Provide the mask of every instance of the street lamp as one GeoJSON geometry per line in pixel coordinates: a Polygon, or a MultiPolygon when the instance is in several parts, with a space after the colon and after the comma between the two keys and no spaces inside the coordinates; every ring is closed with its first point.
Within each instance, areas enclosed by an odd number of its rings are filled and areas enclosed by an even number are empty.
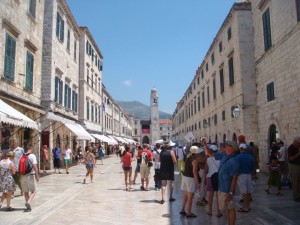
{"type": "Polygon", "coordinates": [[[240,109],[236,106],[235,106],[232,112],[234,117],[234,118],[238,119],[240,116],[240,109]]]}

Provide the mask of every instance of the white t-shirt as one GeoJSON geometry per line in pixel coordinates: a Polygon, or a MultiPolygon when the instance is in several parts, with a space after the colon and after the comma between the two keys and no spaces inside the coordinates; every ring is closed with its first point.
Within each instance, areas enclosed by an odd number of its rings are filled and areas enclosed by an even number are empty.
{"type": "Polygon", "coordinates": [[[286,150],[285,146],[282,146],[279,151],[278,151],[280,156],[278,160],[284,162],[285,160],[286,154],[286,150]]]}
{"type": "Polygon", "coordinates": [[[21,147],[16,147],[13,151],[15,155],[14,160],[13,158],[13,162],[15,166],[16,171],[18,171],[20,158],[25,154],[25,152],[23,148],[21,147]]]}
{"type": "Polygon", "coordinates": [[[160,169],[160,161],[159,161],[161,149],[160,149],[153,151],[154,166],[154,169],[160,169]]]}
{"type": "MultiPolygon", "coordinates": [[[[31,153],[31,155],[30,153],[28,157],[32,164],[32,165],[36,165],[37,164],[37,160],[35,155],[31,153]]],[[[31,170],[30,174],[35,174],[34,167],[32,167],[32,172],[31,170]]]]}
{"type": "Polygon", "coordinates": [[[207,177],[211,177],[216,171],[217,173],[219,168],[220,162],[220,161],[215,159],[213,156],[208,158],[207,159],[207,164],[208,168],[207,177]]]}
{"type": "Polygon", "coordinates": [[[64,159],[70,159],[71,157],[72,152],[71,149],[67,149],[64,154],[65,154],[64,159]]]}
{"type": "Polygon", "coordinates": [[[176,151],[178,158],[178,160],[184,160],[184,156],[185,152],[182,147],[178,147],[177,149],[177,153],[176,151]]]}

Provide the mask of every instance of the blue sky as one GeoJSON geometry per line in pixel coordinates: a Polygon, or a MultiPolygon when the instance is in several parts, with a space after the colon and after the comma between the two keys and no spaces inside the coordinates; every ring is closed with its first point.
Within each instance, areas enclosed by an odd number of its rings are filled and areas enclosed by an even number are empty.
{"type": "Polygon", "coordinates": [[[152,88],[156,88],[159,95],[159,110],[169,113],[173,113],[176,107],[176,102],[181,99],[192,80],[215,36],[220,28],[235,0],[115,0],[66,0],[79,26],[87,26],[95,39],[99,48],[103,55],[103,82],[107,90],[115,100],[130,101],[136,100],[150,106],[150,93],[152,88]]]}

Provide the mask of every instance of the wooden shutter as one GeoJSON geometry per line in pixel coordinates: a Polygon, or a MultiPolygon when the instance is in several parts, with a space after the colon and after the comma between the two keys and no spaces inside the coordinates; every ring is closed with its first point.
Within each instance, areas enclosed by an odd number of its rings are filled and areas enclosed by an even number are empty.
{"type": "Polygon", "coordinates": [[[32,17],[35,18],[36,14],[35,15],[36,11],[36,0],[30,0],[29,5],[29,11],[32,17]]]}
{"type": "Polygon", "coordinates": [[[234,68],[233,61],[233,57],[229,58],[228,64],[229,70],[229,84],[230,86],[234,84],[234,68]]]}
{"type": "Polygon", "coordinates": [[[14,81],[15,65],[15,58],[16,42],[10,35],[6,34],[5,54],[5,63],[4,76],[10,80],[14,81]]]}
{"type": "Polygon", "coordinates": [[[32,91],[33,89],[33,71],[34,57],[31,53],[27,51],[26,64],[26,80],[25,87],[30,90],[32,91]]]}
{"type": "Polygon", "coordinates": [[[270,16],[270,13],[269,8],[263,13],[262,17],[263,25],[264,42],[265,51],[267,51],[270,47],[271,49],[272,44],[271,33],[270,16]]]}
{"type": "Polygon", "coordinates": [[[58,98],[59,94],[59,81],[58,77],[55,77],[55,92],[54,101],[58,103],[59,101],[59,96],[58,98]]]}
{"type": "Polygon", "coordinates": [[[60,16],[59,12],[57,12],[56,27],[56,35],[59,39],[60,35],[59,33],[60,31],[60,16]]]}
{"type": "Polygon", "coordinates": [[[300,22],[300,0],[296,0],[296,7],[297,17],[297,21],[300,22]]]}
{"type": "Polygon", "coordinates": [[[61,80],[59,80],[59,104],[62,104],[63,98],[63,81],[61,80]]]}

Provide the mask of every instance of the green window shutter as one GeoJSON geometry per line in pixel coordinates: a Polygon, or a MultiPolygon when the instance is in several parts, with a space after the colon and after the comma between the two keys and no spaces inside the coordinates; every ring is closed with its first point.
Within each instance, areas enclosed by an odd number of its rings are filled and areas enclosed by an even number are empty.
{"type": "Polygon", "coordinates": [[[71,109],[71,89],[72,88],[68,87],[68,108],[71,109]]]}
{"type": "Polygon", "coordinates": [[[30,0],[29,5],[29,12],[34,19],[36,15],[36,0],[30,0]]]}
{"type": "Polygon", "coordinates": [[[5,52],[4,75],[6,78],[13,81],[14,80],[15,66],[15,56],[16,46],[16,42],[10,35],[6,34],[5,52]]]}
{"type": "Polygon", "coordinates": [[[63,98],[63,81],[61,80],[59,80],[59,104],[63,105],[62,104],[63,98]]]}
{"type": "Polygon", "coordinates": [[[300,0],[296,0],[296,7],[297,17],[297,21],[300,22],[300,0]]]}
{"type": "Polygon", "coordinates": [[[262,16],[263,26],[264,43],[265,51],[266,51],[272,47],[271,29],[270,20],[270,14],[269,7],[263,14],[262,16]]]}
{"type": "Polygon", "coordinates": [[[224,68],[220,69],[219,73],[220,77],[220,89],[221,95],[224,91],[224,76],[223,69],[224,68]]]}
{"type": "Polygon", "coordinates": [[[90,110],[89,109],[90,105],[89,107],[89,101],[87,101],[87,120],[89,120],[89,116],[90,110]]]}
{"type": "Polygon", "coordinates": [[[26,64],[26,77],[25,88],[31,90],[32,92],[33,88],[33,73],[34,57],[32,53],[31,55],[31,53],[27,51],[26,64]]]}
{"type": "Polygon", "coordinates": [[[64,20],[61,20],[61,24],[60,33],[60,40],[63,41],[64,41],[64,20]]]}
{"type": "Polygon", "coordinates": [[[55,77],[55,92],[54,101],[58,103],[59,101],[59,78],[57,77],[55,77]]]}
{"type": "Polygon", "coordinates": [[[214,78],[213,83],[213,98],[216,99],[216,81],[214,78]]]}
{"type": "Polygon", "coordinates": [[[230,86],[234,84],[234,68],[233,61],[233,57],[229,58],[228,64],[229,72],[229,84],[230,86]]]}
{"type": "Polygon", "coordinates": [[[56,25],[56,35],[59,39],[60,35],[59,34],[60,28],[60,22],[61,18],[59,12],[57,12],[56,25]]]}

